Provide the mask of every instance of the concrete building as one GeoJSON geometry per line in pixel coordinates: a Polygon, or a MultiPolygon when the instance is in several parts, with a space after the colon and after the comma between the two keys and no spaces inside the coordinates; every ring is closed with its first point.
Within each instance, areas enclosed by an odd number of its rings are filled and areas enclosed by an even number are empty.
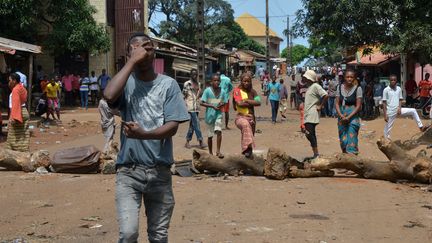
{"type": "MultiPolygon", "coordinates": [[[[242,28],[246,34],[248,36],[262,45],[266,47],[266,28],[265,24],[253,16],[248,13],[244,13],[235,20],[242,28]]],[[[269,47],[271,57],[280,57],[280,42],[284,40],[278,36],[273,30],[269,29],[270,45],[270,49],[269,47]]]]}
{"type": "MultiPolygon", "coordinates": [[[[101,24],[105,26],[111,38],[112,43],[112,47],[109,52],[94,55],[89,53],[77,53],[72,56],[67,57],[71,59],[76,63],[76,66],[71,67],[66,67],[69,65],[65,65],[64,58],[55,58],[49,54],[49,50],[44,50],[43,54],[37,55],[35,58],[35,67],[40,64],[45,72],[45,73],[49,75],[60,70],[64,70],[69,68],[72,69],[75,67],[79,67],[74,69],[80,69],[80,70],[74,70],[76,71],[79,72],[85,69],[90,72],[91,71],[95,71],[98,76],[100,74],[102,69],[106,69],[108,74],[112,76],[115,74],[115,63],[114,32],[114,28],[109,26],[107,23],[107,0],[88,0],[91,5],[95,7],[97,11],[94,15],[94,18],[98,24],[101,24]]],[[[41,34],[44,35],[43,31],[41,34]]],[[[49,31],[48,29],[44,31],[49,31]]]]}

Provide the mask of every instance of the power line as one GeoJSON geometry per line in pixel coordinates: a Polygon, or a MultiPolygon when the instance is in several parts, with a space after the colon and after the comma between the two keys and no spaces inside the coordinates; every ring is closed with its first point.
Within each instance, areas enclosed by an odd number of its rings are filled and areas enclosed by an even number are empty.
{"type": "MultiPolygon", "coordinates": [[[[265,19],[267,17],[263,16],[240,16],[235,18],[256,18],[261,19],[261,18],[265,19]]],[[[274,16],[269,16],[269,18],[285,18],[289,16],[297,16],[295,15],[272,15],[274,16]]]]}

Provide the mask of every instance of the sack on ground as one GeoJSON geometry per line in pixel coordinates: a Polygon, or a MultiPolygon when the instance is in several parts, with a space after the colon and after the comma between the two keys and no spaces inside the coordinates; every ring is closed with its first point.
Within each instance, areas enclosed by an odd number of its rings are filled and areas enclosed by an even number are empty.
{"type": "Polygon", "coordinates": [[[79,147],[64,149],[60,150],[55,153],[53,157],[53,161],[51,165],[51,169],[55,172],[60,173],[97,173],[101,170],[99,169],[100,163],[99,159],[101,154],[101,151],[92,145],[87,146],[79,147]]]}

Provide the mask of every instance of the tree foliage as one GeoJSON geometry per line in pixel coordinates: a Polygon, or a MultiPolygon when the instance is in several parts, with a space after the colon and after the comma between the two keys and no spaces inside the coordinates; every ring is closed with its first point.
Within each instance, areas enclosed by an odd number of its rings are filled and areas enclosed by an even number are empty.
{"type": "Polygon", "coordinates": [[[378,1],[370,0],[357,0],[345,1],[323,0],[303,0],[304,9],[297,12],[297,22],[294,28],[294,32],[298,35],[305,36],[310,36],[319,40],[319,45],[331,45],[346,48],[351,47],[366,46],[383,46],[384,52],[413,54],[418,56],[422,56],[424,60],[432,61],[432,39],[431,35],[432,29],[432,1],[420,0],[382,0],[378,1]]]}
{"type": "Polygon", "coordinates": [[[60,55],[66,52],[84,51],[88,51],[92,53],[109,51],[110,45],[110,39],[103,25],[98,25],[94,19],[92,14],[96,13],[96,9],[89,4],[87,0],[64,0],[60,1],[48,0],[28,0],[24,1],[8,0],[2,0],[0,3],[0,36],[13,39],[42,45],[54,55],[60,55]]]}
{"type": "MultiPolygon", "coordinates": [[[[292,65],[296,65],[300,63],[305,59],[310,56],[310,50],[306,46],[297,44],[298,45],[294,45],[291,50],[291,61],[292,65]]],[[[287,47],[282,50],[281,57],[284,58],[288,58],[288,54],[289,54],[287,47]]]]}
{"type": "MultiPolygon", "coordinates": [[[[197,25],[196,0],[149,0],[149,22],[155,13],[162,13],[165,18],[153,28],[150,29],[154,35],[169,39],[190,45],[195,45],[197,40],[197,25]]],[[[247,37],[243,30],[234,20],[234,12],[231,6],[227,1],[215,0],[205,0],[205,36],[206,44],[213,46],[218,46],[222,45],[227,48],[232,48],[232,47],[250,50],[261,53],[265,52],[264,47],[257,42],[247,37]]]]}

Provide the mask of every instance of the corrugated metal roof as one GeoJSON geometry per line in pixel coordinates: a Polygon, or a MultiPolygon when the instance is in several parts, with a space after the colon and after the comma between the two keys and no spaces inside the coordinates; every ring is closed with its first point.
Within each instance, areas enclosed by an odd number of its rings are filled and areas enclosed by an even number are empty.
{"type": "Polygon", "coordinates": [[[24,42],[16,41],[9,39],[0,37],[0,51],[11,53],[15,50],[28,52],[35,53],[42,53],[42,49],[40,46],[29,44],[24,42]]]}
{"type": "Polygon", "coordinates": [[[389,61],[396,60],[401,56],[397,55],[388,55],[384,54],[380,51],[376,51],[370,55],[368,55],[362,56],[362,52],[358,51],[356,55],[358,58],[348,63],[348,65],[367,66],[379,66],[384,64],[388,62],[389,61]]]}
{"type": "MultiPolygon", "coordinates": [[[[266,36],[266,27],[264,23],[263,23],[255,17],[249,14],[249,13],[245,13],[243,14],[234,20],[243,28],[243,29],[246,34],[247,35],[253,37],[261,37],[266,36]]],[[[283,39],[279,37],[276,32],[275,32],[271,29],[269,29],[269,36],[278,38],[282,40],[283,39]]]]}

